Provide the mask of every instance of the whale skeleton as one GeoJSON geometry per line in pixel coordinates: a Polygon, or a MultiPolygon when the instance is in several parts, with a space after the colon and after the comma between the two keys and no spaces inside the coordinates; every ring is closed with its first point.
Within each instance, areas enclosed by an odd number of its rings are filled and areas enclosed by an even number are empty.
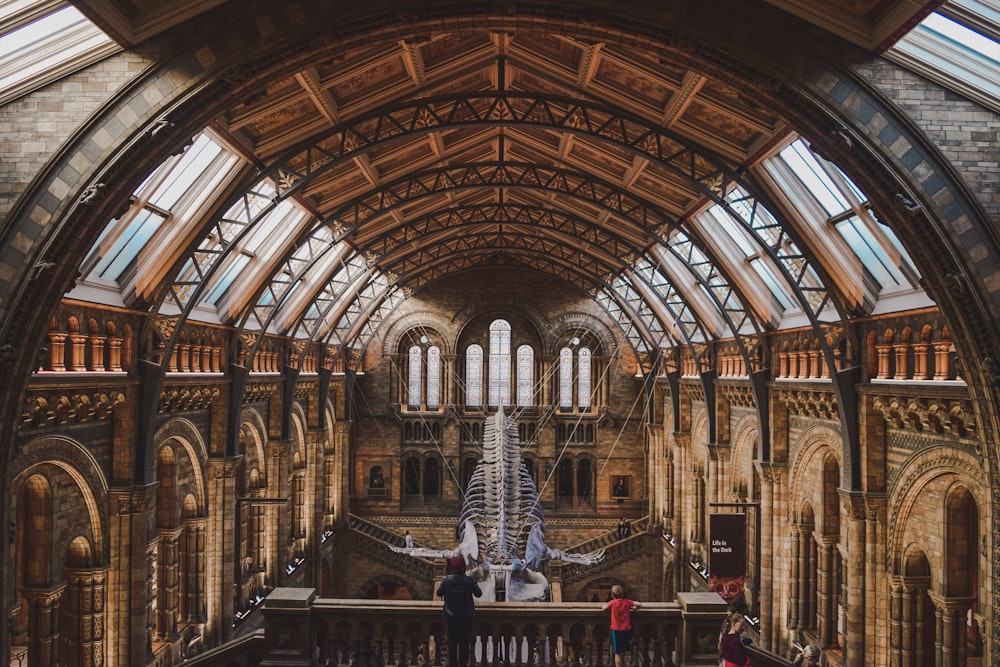
{"type": "Polygon", "coordinates": [[[459,545],[454,549],[444,550],[421,547],[391,547],[394,551],[417,557],[446,558],[461,555],[471,569],[469,573],[480,580],[486,600],[500,599],[526,601],[548,599],[548,582],[539,571],[542,561],[553,560],[591,566],[603,560],[604,550],[583,554],[569,553],[549,547],[545,541],[544,520],[537,489],[521,456],[516,422],[500,409],[492,415],[486,417],[482,455],[469,481],[459,521],[459,545]]]}

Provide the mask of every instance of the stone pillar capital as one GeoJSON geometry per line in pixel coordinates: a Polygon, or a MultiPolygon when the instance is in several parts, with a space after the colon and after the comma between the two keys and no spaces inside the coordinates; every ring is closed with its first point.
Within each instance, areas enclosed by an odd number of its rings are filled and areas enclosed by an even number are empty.
{"type": "Polygon", "coordinates": [[[208,470],[212,479],[220,479],[231,478],[235,476],[235,472],[242,459],[242,455],[230,457],[214,457],[209,459],[208,464],[208,470]]]}
{"type": "Polygon", "coordinates": [[[762,461],[760,462],[754,462],[756,466],[764,484],[769,485],[781,486],[786,482],[788,475],[788,465],[784,463],[766,462],[762,461]]]}
{"type": "Polygon", "coordinates": [[[150,505],[150,501],[155,490],[159,486],[159,482],[152,482],[148,484],[124,488],[118,488],[110,490],[113,506],[117,507],[117,515],[143,514],[150,505]]]}
{"type": "Polygon", "coordinates": [[[964,596],[945,596],[928,589],[927,593],[937,610],[947,613],[950,612],[959,612],[964,613],[974,604],[975,598],[964,596]]]}
{"type": "Polygon", "coordinates": [[[67,586],[65,581],[53,587],[22,587],[20,590],[21,594],[30,605],[46,608],[50,607],[59,602],[60,599],[67,586]]]}

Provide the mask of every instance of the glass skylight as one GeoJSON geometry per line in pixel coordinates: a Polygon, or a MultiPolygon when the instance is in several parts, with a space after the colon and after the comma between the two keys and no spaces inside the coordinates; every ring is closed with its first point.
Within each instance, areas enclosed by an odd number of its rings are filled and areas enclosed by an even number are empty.
{"type": "Polygon", "coordinates": [[[117,281],[142,249],[158,230],[166,219],[165,215],[149,209],[142,209],[131,219],[121,231],[116,240],[96,265],[91,275],[107,280],[117,281]]]}
{"type": "MultiPolygon", "coordinates": [[[[107,281],[121,281],[128,268],[162,229],[175,241],[183,239],[190,226],[197,223],[204,208],[218,193],[222,183],[232,177],[241,161],[205,133],[195,138],[188,150],[179,156],[171,157],[150,174],[133,193],[133,205],[129,212],[108,224],[83,267],[89,278],[107,281]]],[[[172,245],[164,240],[160,249],[172,245]]]]}
{"type": "Polygon", "coordinates": [[[121,48],[74,7],[67,5],[38,19],[22,24],[18,17],[33,16],[36,5],[48,6],[52,3],[22,2],[1,2],[0,7],[0,105],[117,52],[121,48]]]}
{"type": "Polygon", "coordinates": [[[996,64],[1000,64],[1000,43],[991,39],[952,19],[939,13],[932,13],[920,25],[921,29],[934,33],[940,38],[950,41],[952,46],[969,52],[977,57],[981,57],[996,64]]]}
{"type": "Polygon", "coordinates": [[[792,169],[814,197],[823,207],[829,216],[837,215],[850,208],[850,204],[840,192],[802,141],[795,141],[781,152],[781,156],[792,169]]]}
{"type": "Polygon", "coordinates": [[[779,153],[779,158],[788,166],[804,187],[805,191],[800,188],[795,192],[807,192],[814,200],[812,207],[807,199],[795,208],[804,213],[819,205],[825,213],[826,220],[840,235],[884,292],[913,287],[906,276],[906,272],[915,275],[908,257],[901,249],[901,245],[891,229],[877,222],[872,214],[866,197],[854,183],[835,165],[818,157],[800,140],[796,140],[779,153]]]}
{"type": "Polygon", "coordinates": [[[954,0],[944,4],[885,52],[886,57],[995,111],[1000,111],[1000,25],[1000,0],[954,0]]]}

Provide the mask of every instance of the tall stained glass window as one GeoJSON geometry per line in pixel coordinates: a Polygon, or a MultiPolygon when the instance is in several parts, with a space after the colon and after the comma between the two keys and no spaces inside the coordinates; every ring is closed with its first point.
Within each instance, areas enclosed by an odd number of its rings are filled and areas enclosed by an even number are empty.
{"type": "Polygon", "coordinates": [[[466,406],[473,407],[478,407],[482,406],[482,394],[483,351],[482,347],[477,344],[471,344],[466,351],[466,406]]]}
{"type": "Polygon", "coordinates": [[[510,405],[511,392],[510,381],[511,359],[510,349],[511,341],[511,326],[506,320],[498,319],[491,323],[489,330],[489,402],[491,406],[510,405]]]}
{"type": "Polygon", "coordinates": [[[573,407],[573,356],[572,351],[569,347],[565,347],[560,350],[559,367],[559,407],[568,409],[573,407]]]}
{"type": "Polygon", "coordinates": [[[422,349],[418,346],[414,345],[409,349],[408,368],[408,406],[414,408],[419,407],[421,402],[422,372],[422,349]]]}
{"type": "Polygon", "coordinates": [[[533,371],[534,362],[533,357],[533,348],[528,345],[522,345],[517,348],[516,367],[517,374],[516,379],[517,406],[522,407],[527,407],[532,405],[533,401],[533,386],[534,382],[533,371]]]}
{"type": "Polygon", "coordinates": [[[430,346],[427,351],[427,408],[434,409],[440,407],[441,381],[441,367],[440,348],[437,346],[430,346]]]}
{"type": "Polygon", "coordinates": [[[590,348],[584,347],[580,347],[578,354],[578,406],[581,408],[589,408],[591,404],[591,377],[592,369],[590,348]]]}

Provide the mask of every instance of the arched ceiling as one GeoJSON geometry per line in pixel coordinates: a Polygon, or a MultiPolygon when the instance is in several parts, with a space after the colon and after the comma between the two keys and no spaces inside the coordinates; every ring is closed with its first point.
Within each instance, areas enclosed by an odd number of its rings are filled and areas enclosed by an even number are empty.
{"type": "MultiPolygon", "coordinates": [[[[759,90],[679,49],[672,59],[626,39],[586,38],[578,27],[561,33],[557,21],[525,29],[432,29],[412,39],[382,39],[343,49],[327,43],[283,74],[259,81],[253,93],[235,98],[207,129],[250,161],[234,206],[204,218],[186,270],[164,277],[172,286],[137,289],[133,306],[146,303],[169,338],[179,313],[189,319],[241,243],[283,202],[292,201],[311,215],[297,230],[274,230],[277,239],[225,301],[219,320],[246,330],[266,330],[346,348],[362,348],[380,323],[405,296],[445,276],[480,266],[517,267],[545,273],[583,289],[606,309],[645,364],[661,349],[733,337],[756,359],[756,337],[795,311],[801,323],[823,326],[871,309],[872,299],[860,296],[862,277],[846,277],[817,258],[828,239],[805,229],[773,184],[762,182],[754,168],[796,137],[795,130],[759,90]],[[781,307],[737,248],[695,217],[716,205],[791,293],[792,307],[781,307]]],[[[934,3],[842,3],[773,3],[823,25],[836,13],[835,30],[869,49],[934,3]]],[[[199,13],[221,3],[177,3],[174,19],[155,18],[157,2],[129,17],[111,2],[78,3],[92,18],[127,44],[150,37],[154,24],[201,20],[199,13]]]]}

